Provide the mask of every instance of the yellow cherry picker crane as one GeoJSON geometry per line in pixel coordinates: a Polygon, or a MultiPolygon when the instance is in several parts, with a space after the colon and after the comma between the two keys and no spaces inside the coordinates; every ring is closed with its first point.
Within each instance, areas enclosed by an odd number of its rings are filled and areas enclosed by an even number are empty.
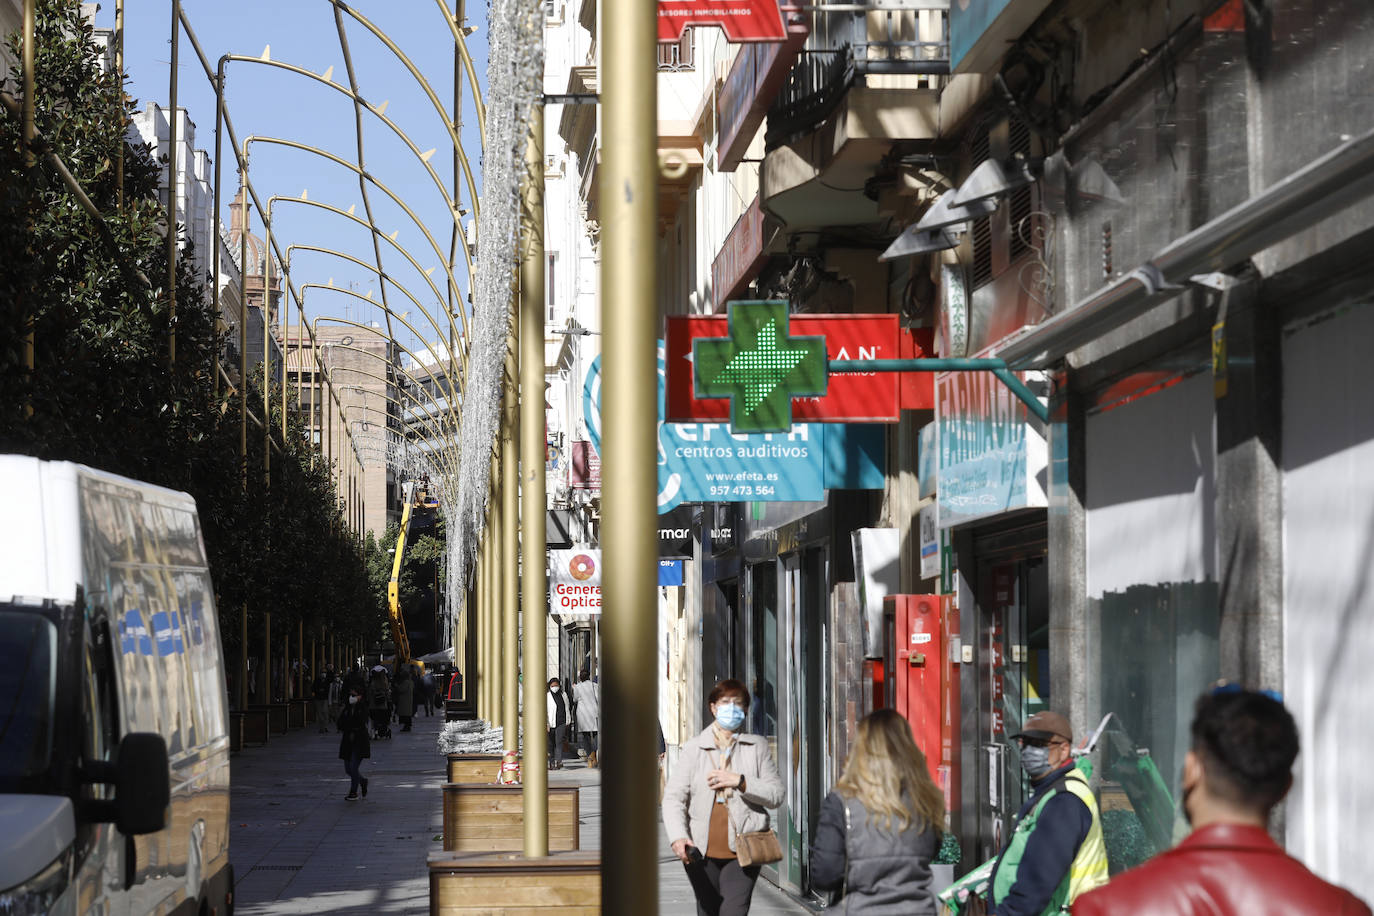
{"type": "Polygon", "coordinates": [[[396,670],[399,671],[410,662],[410,648],[399,596],[399,580],[415,510],[432,513],[439,505],[437,497],[429,495],[427,480],[419,487],[415,481],[408,481],[403,484],[403,508],[398,537],[394,553],[393,566],[388,586],[389,621],[392,638],[396,648],[396,670]]]}

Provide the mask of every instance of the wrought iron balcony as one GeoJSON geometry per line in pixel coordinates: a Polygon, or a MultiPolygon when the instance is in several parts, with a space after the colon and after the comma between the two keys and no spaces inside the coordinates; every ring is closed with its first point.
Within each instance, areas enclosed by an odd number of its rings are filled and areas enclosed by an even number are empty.
{"type": "Polygon", "coordinates": [[[811,33],[797,61],[769,111],[765,142],[770,150],[810,131],[833,112],[850,88],[871,76],[917,76],[936,89],[949,73],[948,0],[870,0],[828,3],[823,0],[810,7],[811,33]]]}

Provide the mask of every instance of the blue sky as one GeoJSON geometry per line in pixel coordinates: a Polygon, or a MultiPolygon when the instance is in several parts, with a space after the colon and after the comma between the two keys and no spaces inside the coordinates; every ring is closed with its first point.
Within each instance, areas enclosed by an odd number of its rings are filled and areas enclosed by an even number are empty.
{"type": "MultiPolygon", "coordinates": [[[[212,68],[225,53],[257,58],[270,46],[270,58],[321,74],[333,66],[332,81],[347,88],[349,82],[332,3],[327,0],[183,0],[183,6],[212,68]]],[[[319,147],[351,162],[358,156],[353,103],[346,95],[306,77],[254,62],[230,61],[226,70],[226,106],[240,141],[248,135],[284,138],[319,147]]],[[[442,291],[452,220],[445,200],[422,164],[379,118],[363,113],[363,143],[367,170],[412,209],[440,246],[442,260],[410,217],[375,186],[367,188],[375,221],[425,269],[435,268],[430,277],[442,291]]],[[[415,79],[384,43],[346,13],[343,20],[361,97],[375,106],[388,102],[385,113],[422,151],[437,149],[429,162],[451,193],[453,173],[450,138],[443,118],[415,79]]],[[[454,92],[453,41],[439,0],[358,0],[349,5],[385,33],[412,60],[446,110],[451,107],[454,92]]],[[[250,145],[250,179],[264,205],[271,194],[297,198],[306,189],[310,199],[366,216],[357,174],[320,156],[265,142],[250,145]]],[[[125,66],[140,107],[152,100],[166,107],[169,92],[171,4],[125,1],[125,66]]],[[[288,244],[334,248],[373,265],[376,261],[368,230],[341,217],[310,206],[279,202],[272,209],[274,237],[284,252],[288,244]]],[[[215,94],[185,32],[181,34],[178,100],[196,126],[195,145],[214,156],[215,94]]],[[[297,250],[290,257],[293,283],[332,283],[380,301],[381,286],[374,272],[326,254],[297,250]]],[[[305,295],[308,316],[333,315],[367,323],[384,321],[381,307],[339,292],[311,289],[305,295]]],[[[383,269],[444,324],[426,277],[385,241],[381,243],[383,269]]],[[[480,190],[481,144],[470,85],[462,78],[462,141],[480,190]]],[[[468,24],[477,28],[467,41],[481,85],[486,83],[486,4],[469,2],[465,9],[468,24]]],[[[420,311],[393,285],[387,294],[394,313],[409,312],[408,320],[426,340],[441,339],[420,311]]],[[[226,132],[222,165],[225,175],[222,219],[228,224],[235,164],[226,132]]],[[[114,2],[105,0],[96,19],[101,26],[114,27],[114,2]]],[[[460,287],[467,292],[466,266],[460,251],[453,269],[460,287]]],[[[405,345],[418,350],[414,336],[398,324],[395,336],[405,345]]],[[[470,194],[462,183],[458,200],[472,220],[470,194]]],[[[263,236],[262,220],[253,212],[253,233],[263,236]]]]}

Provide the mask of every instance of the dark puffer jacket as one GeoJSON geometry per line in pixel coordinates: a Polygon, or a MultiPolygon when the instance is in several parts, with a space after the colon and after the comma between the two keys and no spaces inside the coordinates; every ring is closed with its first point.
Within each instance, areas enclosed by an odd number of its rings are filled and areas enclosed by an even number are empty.
{"type": "Polygon", "coordinates": [[[872,822],[864,805],[856,799],[847,799],[832,790],[823,801],[817,832],[810,851],[810,877],[813,885],[824,890],[845,887],[845,893],[838,910],[847,914],[914,914],[932,916],[938,912],[931,882],[930,864],[937,852],[940,834],[913,815],[911,826],[899,833],[884,829],[872,822]]]}

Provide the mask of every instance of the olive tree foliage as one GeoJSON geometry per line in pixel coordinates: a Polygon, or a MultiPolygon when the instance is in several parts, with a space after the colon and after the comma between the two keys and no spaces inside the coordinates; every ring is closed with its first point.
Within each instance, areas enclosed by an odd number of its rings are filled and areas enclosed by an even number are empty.
{"type": "MultiPolygon", "coordinates": [[[[127,125],[136,103],[124,93],[124,74],[104,70],[77,0],[37,0],[35,122],[44,146],[64,162],[101,214],[98,224],[39,154],[35,165],[25,162],[21,118],[0,107],[0,450],[80,463],[191,493],[197,499],[227,645],[237,646],[240,615],[248,607],[250,626],[259,612],[269,609],[281,624],[328,628],[339,638],[370,635],[377,623],[358,543],[343,525],[330,472],[292,418],[285,444],[271,455],[270,484],[265,477],[262,433],[251,425],[245,467],[239,463],[239,399],[224,385],[216,392],[213,374],[223,349],[205,282],[193,275],[188,250],[177,260],[174,363],[169,357],[172,323],[166,286],[166,213],[158,196],[159,166],[146,146],[130,142],[127,125]],[[116,161],[123,149],[124,199],[116,194],[116,161]],[[33,370],[25,367],[24,340],[31,333],[34,347],[33,370]]],[[[261,405],[261,379],[249,378],[249,403],[261,405]]],[[[22,85],[18,71],[9,73],[5,89],[16,96],[22,85]]],[[[20,60],[20,37],[3,36],[20,60]]],[[[279,406],[271,422],[280,428],[279,406]]]]}

